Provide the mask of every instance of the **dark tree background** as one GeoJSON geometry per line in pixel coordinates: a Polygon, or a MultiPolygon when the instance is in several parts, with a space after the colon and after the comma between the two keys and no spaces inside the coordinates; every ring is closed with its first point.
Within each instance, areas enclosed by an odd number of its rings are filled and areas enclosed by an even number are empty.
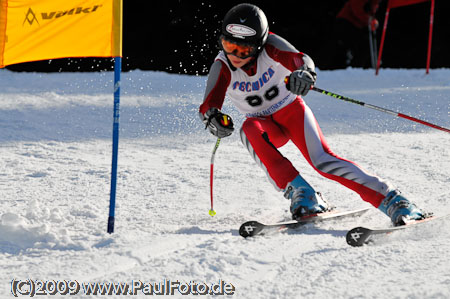
{"type": "MultiPolygon", "coordinates": [[[[207,74],[209,67],[218,51],[217,41],[223,16],[233,6],[244,1],[200,1],[178,0],[151,1],[124,0],[123,23],[123,71],[136,69],[164,71],[174,73],[201,75],[207,74]]],[[[333,39],[333,26],[336,14],[347,0],[332,0],[300,1],[248,1],[262,8],[269,20],[270,31],[279,34],[288,40],[299,50],[311,56],[319,68],[327,69],[333,66],[323,64],[325,56],[329,55],[330,44],[333,39]]],[[[426,62],[429,22],[430,3],[428,2],[391,10],[383,54],[382,67],[397,68],[425,68],[426,62]]],[[[450,47],[447,40],[450,35],[450,19],[446,16],[450,7],[449,0],[436,0],[431,61],[431,68],[450,67],[450,47]]],[[[83,59],[61,59],[13,65],[7,68],[16,71],[39,71],[46,72],[69,71],[88,71],[111,70],[113,66],[112,59],[98,58],[85,58],[83,59]]],[[[387,4],[387,0],[383,0],[377,14],[380,25],[377,31],[377,39],[379,44],[387,4]]]]}

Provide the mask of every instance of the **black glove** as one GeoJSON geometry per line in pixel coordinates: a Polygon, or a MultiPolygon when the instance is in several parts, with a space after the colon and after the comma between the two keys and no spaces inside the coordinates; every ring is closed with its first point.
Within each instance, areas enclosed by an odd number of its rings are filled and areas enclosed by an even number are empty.
{"type": "Polygon", "coordinates": [[[222,113],[219,109],[215,108],[211,108],[204,114],[203,121],[206,125],[205,129],[208,128],[211,133],[216,136],[220,138],[226,137],[231,135],[234,131],[234,127],[233,122],[230,116],[222,113]]]}
{"type": "Polygon", "coordinates": [[[311,70],[304,70],[300,69],[291,73],[289,77],[288,88],[292,93],[299,95],[305,96],[311,88],[315,83],[316,81],[316,77],[317,77],[315,72],[311,70]]]}

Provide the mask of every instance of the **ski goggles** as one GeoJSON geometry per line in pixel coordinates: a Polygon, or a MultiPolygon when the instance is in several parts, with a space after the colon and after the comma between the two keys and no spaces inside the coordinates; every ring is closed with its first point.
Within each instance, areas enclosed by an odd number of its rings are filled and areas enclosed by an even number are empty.
{"type": "Polygon", "coordinates": [[[231,41],[227,39],[223,36],[221,36],[219,40],[219,44],[221,48],[226,54],[233,55],[239,58],[244,59],[245,59],[252,56],[256,53],[257,48],[251,45],[241,44],[231,41]]]}

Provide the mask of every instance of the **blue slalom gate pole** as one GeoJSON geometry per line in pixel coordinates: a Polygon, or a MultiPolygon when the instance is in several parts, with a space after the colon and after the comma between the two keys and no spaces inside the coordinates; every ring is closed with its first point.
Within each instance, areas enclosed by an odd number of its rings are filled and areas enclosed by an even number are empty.
{"type": "Polygon", "coordinates": [[[112,156],[111,183],[110,196],[110,201],[108,222],[107,233],[114,233],[115,209],[116,192],[117,176],[118,147],[119,139],[119,132],[120,98],[120,85],[121,63],[121,57],[115,57],[114,76],[114,102],[113,125],[113,133],[112,156]]]}

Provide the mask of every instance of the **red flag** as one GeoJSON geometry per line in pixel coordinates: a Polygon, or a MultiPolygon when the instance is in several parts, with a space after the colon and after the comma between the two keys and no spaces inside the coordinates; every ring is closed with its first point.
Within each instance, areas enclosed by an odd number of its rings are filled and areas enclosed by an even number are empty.
{"type": "Polygon", "coordinates": [[[404,6],[406,6],[419,3],[431,1],[432,0],[389,0],[388,4],[388,8],[394,8],[404,6]]]}

